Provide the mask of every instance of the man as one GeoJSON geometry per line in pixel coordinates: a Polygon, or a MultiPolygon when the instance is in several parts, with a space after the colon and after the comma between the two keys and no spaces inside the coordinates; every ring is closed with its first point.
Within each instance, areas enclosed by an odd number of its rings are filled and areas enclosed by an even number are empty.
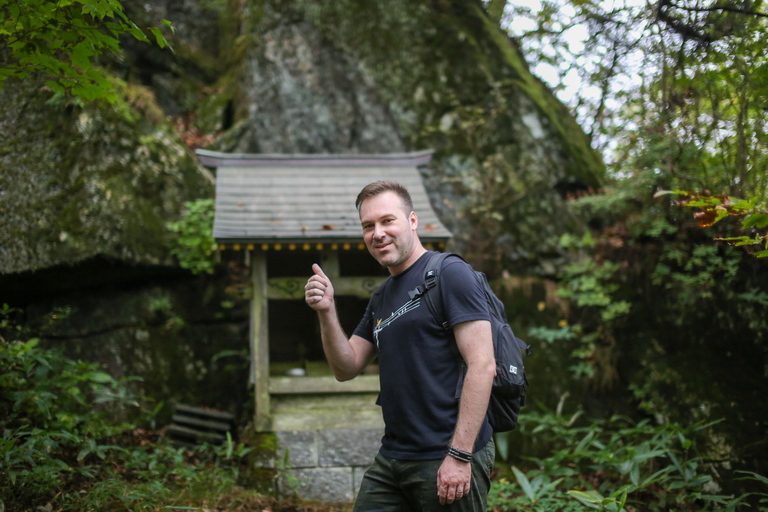
{"type": "Polygon", "coordinates": [[[318,314],[324,351],[336,378],[341,381],[355,378],[378,352],[381,384],[380,402],[386,427],[381,449],[372,467],[365,473],[354,511],[462,510],[485,511],[495,451],[486,414],[495,368],[489,312],[482,290],[472,274],[471,268],[458,258],[447,258],[442,269],[440,290],[451,334],[438,325],[421,299],[410,299],[408,292],[423,283],[429,253],[422,245],[417,234],[418,219],[406,188],[394,182],[376,182],[364,187],[356,200],[366,245],[370,253],[393,276],[376,293],[369,303],[365,316],[349,339],[340,326],[334,302],[333,285],[318,265],[313,265],[314,274],[305,287],[305,300],[318,314]],[[455,397],[462,360],[467,363],[467,371],[460,397],[455,397]]]}

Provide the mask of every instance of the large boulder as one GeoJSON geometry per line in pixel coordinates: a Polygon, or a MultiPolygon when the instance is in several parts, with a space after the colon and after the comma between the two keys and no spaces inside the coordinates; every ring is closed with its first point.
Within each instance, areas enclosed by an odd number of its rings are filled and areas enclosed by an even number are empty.
{"type": "Polygon", "coordinates": [[[209,173],[202,168],[178,136],[155,103],[151,92],[142,86],[126,84],[116,80],[124,101],[118,104],[96,103],[83,107],[55,96],[36,79],[7,84],[0,91],[0,101],[4,106],[0,114],[0,189],[3,197],[0,206],[3,228],[0,232],[0,274],[13,274],[80,262],[99,256],[134,263],[156,265],[171,264],[166,223],[177,218],[185,201],[211,194],[212,184],[209,173]]]}

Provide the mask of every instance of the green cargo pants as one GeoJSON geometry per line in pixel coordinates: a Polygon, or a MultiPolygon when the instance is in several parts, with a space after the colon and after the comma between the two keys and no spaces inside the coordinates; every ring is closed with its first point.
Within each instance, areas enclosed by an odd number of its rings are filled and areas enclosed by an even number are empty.
{"type": "Polygon", "coordinates": [[[449,505],[440,505],[437,493],[437,472],[444,459],[421,461],[406,461],[387,458],[378,453],[373,464],[364,475],[353,512],[449,512],[460,511],[485,512],[490,484],[490,479],[495,457],[495,445],[492,438],[488,444],[473,455],[471,489],[470,493],[449,505]]]}

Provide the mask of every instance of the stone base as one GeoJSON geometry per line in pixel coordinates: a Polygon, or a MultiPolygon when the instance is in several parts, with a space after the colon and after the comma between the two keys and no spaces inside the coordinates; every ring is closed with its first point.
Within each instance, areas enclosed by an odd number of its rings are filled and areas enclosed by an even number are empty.
{"type": "Polygon", "coordinates": [[[277,468],[280,475],[276,482],[276,493],[285,496],[296,495],[305,499],[339,502],[348,502],[353,500],[358,490],[365,471],[372,462],[380,447],[380,441],[383,435],[383,429],[345,429],[339,430],[294,431],[276,432],[278,446],[274,461],[264,461],[266,465],[277,468]]]}

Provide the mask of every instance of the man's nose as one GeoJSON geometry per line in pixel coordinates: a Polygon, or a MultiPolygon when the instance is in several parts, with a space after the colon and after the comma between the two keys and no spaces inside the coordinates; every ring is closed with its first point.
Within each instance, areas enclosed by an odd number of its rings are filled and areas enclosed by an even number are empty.
{"type": "Polygon", "coordinates": [[[374,239],[381,240],[384,236],[384,230],[383,230],[381,225],[377,224],[375,224],[373,230],[373,235],[374,239]]]}

